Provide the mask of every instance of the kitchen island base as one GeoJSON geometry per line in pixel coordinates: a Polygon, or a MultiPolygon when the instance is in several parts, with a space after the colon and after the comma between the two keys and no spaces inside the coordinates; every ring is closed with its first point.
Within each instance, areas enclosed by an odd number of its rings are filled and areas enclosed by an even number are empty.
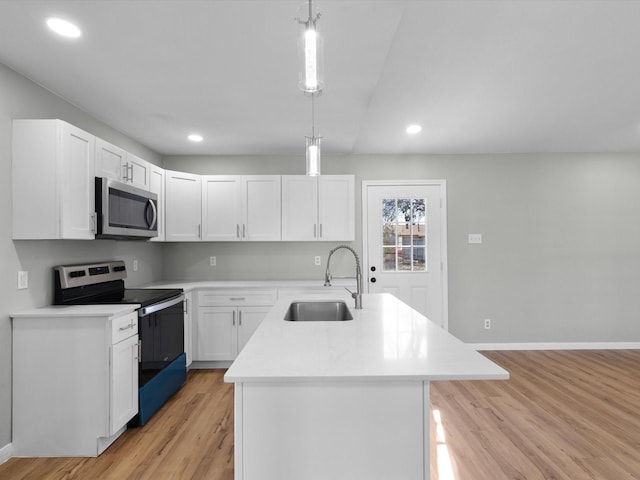
{"type": "Polygon", "coordinates": [[[369,381],[358,382],[323,381],[235,383],[235,480],[351,480],[355,479],[380,480],[398,479],[409,480],[429,480],[429,381],[369,381]]]}

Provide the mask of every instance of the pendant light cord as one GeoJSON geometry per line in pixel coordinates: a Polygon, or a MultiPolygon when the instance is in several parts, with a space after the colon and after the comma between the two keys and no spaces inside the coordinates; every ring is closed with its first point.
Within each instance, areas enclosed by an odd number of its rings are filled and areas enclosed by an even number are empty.
{"type": "Polygon", "coordinates": [[[313,93],[311,96],[311,116],[312,134],[312,138],[315,138],[315,100],[315,96],[313,93]]]}

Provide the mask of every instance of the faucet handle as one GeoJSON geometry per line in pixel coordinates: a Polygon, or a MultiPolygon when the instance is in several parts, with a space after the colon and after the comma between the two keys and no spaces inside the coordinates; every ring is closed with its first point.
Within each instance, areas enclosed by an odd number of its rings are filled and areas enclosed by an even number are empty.
{"type": "Polygon", "coordinates": [[[351,295],[353,299],[354,298],[355,299],[357,295],[358,294],[352,291],[346,287],[344,287],[346,291],[347,290],[351,295]]]}

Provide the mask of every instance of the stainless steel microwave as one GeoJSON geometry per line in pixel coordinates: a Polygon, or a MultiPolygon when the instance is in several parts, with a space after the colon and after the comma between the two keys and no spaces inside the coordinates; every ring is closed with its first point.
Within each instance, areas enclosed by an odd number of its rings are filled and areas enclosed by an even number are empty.
{"type": "Polygon", "coordinates": [[[147,239],[157,236],[158,204],[157,194],[110,179],[95,177],[95,203],[97,218],[97,231],[96,238],[127,239],[147,239]]]}

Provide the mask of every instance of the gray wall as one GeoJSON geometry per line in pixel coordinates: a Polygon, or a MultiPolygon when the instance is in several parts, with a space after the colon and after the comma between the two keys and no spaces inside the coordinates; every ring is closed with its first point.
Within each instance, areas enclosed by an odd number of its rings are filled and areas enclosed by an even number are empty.
{"type": "Polygon", "coordinates": [[[140,264],[139,272],[130,272],[127,284],[132,285],[147,283],[162,278],[162,246],[135,242],[91,241],[11,241],[11,121],[15,118],[61,118],[154,163],[161,163],[158,155],[107,126],[93,119],[85,113],[0,64],[0,170],[4,172],[0,176],[0,254],[2,269],[0,277],[0,449],[11,442],[11,329],[9,313],[52,303],[52,265],[120,258],[127,262],[130,270],[132,259],[137,258],[140,264]],[[29,271],[29,289],[17,291],[17,270],[29,271]]]}
{"type": "MultiPolygon", "coordinates": [[[[356,240],[352,245],[361,253],[361,181],[377,179],[447,179],[448,200],[449,330],[464,341],[474,343],[513,342],[593,342],[640,341],[640,203],[640,157],[635,154],[556,154],[550,155],[393,156],[323,156],[323,174],[355,173],[356,177],[356,240]],[[467,233],[482,233],[483,245],[468,245],[467,233]],[[484,330],[482,323],[486,317],[492,320],[492,330],[484,330]]],[[[315,243],[277,243],[265,244],[205,243],[201,244],[169,244],[165,245],[164,272],[167,278],[200,279],[322,278],[324,267],[313,266],[313,255],[325,255],[335,244],[315,243]],[[217,255],[218,267],[208,266],[209,255],[217,255]]],[[[203,174],[302,173],[304,159],[299,158],[202,157],[169,157],[164,160],[165,168],[203,174]]],[[[352,268],[348,258],[343,268],[348,273],[352,268]]]]}
{"type": "MultiPolygon", "coordinates": [[[[323,156],[324,174],[352,173],[356,175],[357,236],[352,245],[361,252],[360,217],[361,181],[378,179],[447,179],[448,195],[449,330],[467,342],[578,342],[639,341],[640,283],[640,170],[638,154],[561,155],[447,156],[323,156]],[[467,245],[467,233],[483,233],[483,245],[467,245]],[[482,329],[483,318],[492,318],[492,330],[482,329]]],[[[322,278],[324,267],[313,266],[313,256],[326,254],[335,243],[210,243],[158,244],[104,241],[11,241],[11,119],[16,118],[61,118],[157,164],[163,160],[166,168],[204,174],[304,174],[303,157],[160,157],[0,64],[0,165],[4,174],[0,176],[0,253],[5,274],[0,277],[0,449],[11,441],[11,343],[10,312],[51,304],[51,266],[60,264],[116,258],[140,260],[140,272],[130,272],[129,287],[160,279],[247,279],[322,278]],[[16,271],[29,270],[30,289],[17,291],[16,271]],[[218,267],[207,266],[210,254],[218,256],[218,267]]],[[[353,269],[347,256],[343,264],[336,263],[336,273],[348,274],[353,269]]]]}

